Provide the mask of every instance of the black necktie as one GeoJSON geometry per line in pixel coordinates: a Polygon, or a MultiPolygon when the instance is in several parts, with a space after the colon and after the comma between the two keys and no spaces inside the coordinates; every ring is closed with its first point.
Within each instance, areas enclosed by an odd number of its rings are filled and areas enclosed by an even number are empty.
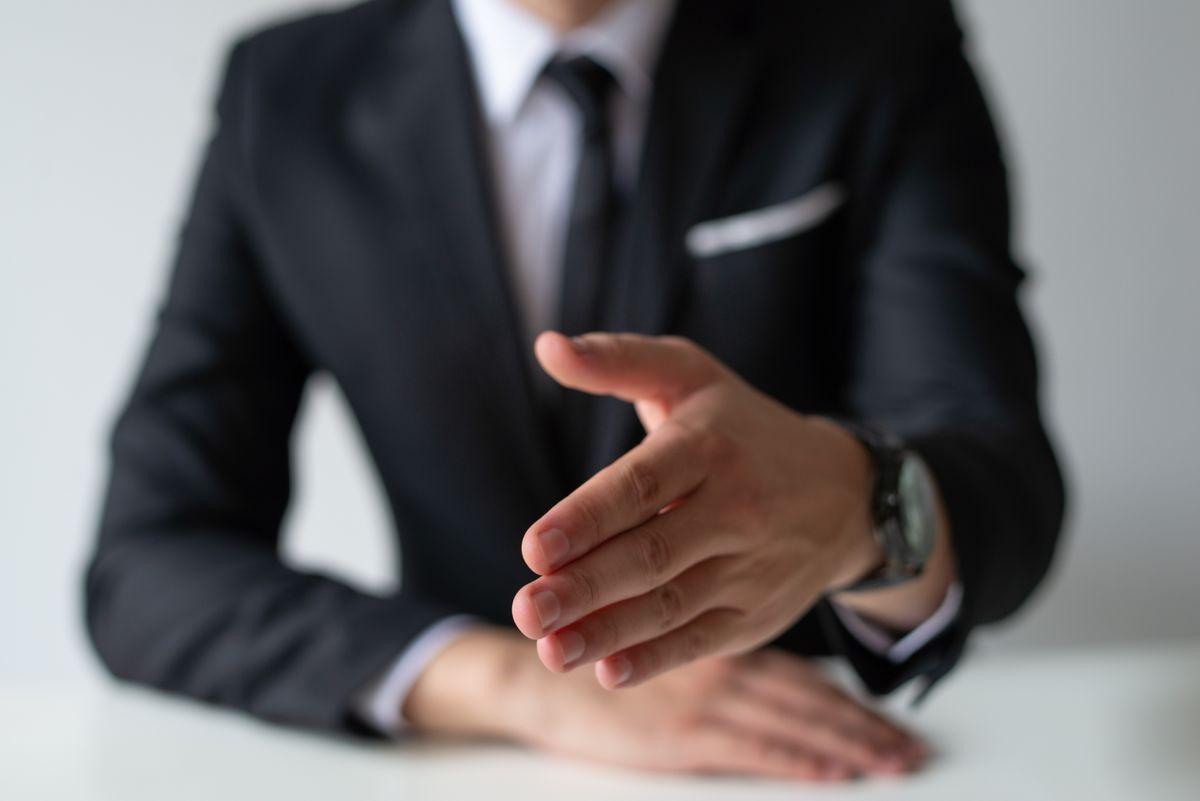
{"type": "Polygon", "coordinates": [[[614,81],[610,72],[585,55],[565,60],[556,59],[546,67],[545,74],[560,85],[578,108],[581,124],[581,148],[568,224],[562,276],[560,324],[563,333],[574,335],[593,330],[599,325],[605,272],[610,254],[615,214],[615,195],[613,180],[610,114],[610,99],[614,81]]]}
{"type": "MultiPolygon", "coordinates": [[[[562,275],[559,321],[560,330],[568,336],[596,330],[600,326],[608,264],[612,254],[617,212],[613,179],[610,101],[614,84],[613,74],[589,57],[552,60],[545,69],[545,75],[559,84],[577,107],[581,123],[581,148],[567,228],[562,275]]],[[[595,405],[594,400],[575,392],[566,392],[555,411],[567,470],[575,481],[585,478],[588,434],[595,405]]]]}

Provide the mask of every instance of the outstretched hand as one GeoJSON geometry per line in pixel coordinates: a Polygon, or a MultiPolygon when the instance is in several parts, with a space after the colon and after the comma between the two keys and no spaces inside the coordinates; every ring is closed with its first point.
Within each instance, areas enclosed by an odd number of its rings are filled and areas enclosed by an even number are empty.
{"type": "Polygon", "coordinates": [[[560,672],[593,662],[599,683],[609,688],[630,686],[703,657],[747,652],[773,639],[802,616],[823,594],[868,572],[880,559],[868,519],[871,467],[866,451],[851,434],[827,419],[799,414],[759,392],[701,348],[682,338],[597,333],[571,339],[549,331],[538,338],[535,353],[545,370],[565,387],[632,402],[648,434],[639,445],[583,484],[531,526],[521,542],[524,560],[540,577],[520,590],[513,601],[513,618],[521,632],[535,640],[542,663],[560,672]]]}

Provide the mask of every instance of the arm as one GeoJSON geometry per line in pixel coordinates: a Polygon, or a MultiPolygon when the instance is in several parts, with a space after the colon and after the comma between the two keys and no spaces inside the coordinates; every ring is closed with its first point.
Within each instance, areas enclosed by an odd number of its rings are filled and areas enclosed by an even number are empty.
{"type": "MultiPolygon", "coordinates": [[[[1014,612],[1043,577],[1054,550],[1063,513],[1063,484],[1040,419],[1035,354],[1016,296],[1024,275],[1011,257],[1009,201],[1004,163],[988,111],[955,29],[894,79],[869,126],[888,133],[880,138],[894,144],[874,155],[862,195],[876,199],[862,207],[855,235],[865,243],[857,276],[848,405],[855,416],[881,424],[905,438],[928,462],[938,482],[943,509],[943,549],[964,588],[961,628],[997,620],[1014,612]]],[[[906,624],[901,593],[885,591],[838,599],[885,623],[906,624]]]]}
{"type": "Polygon", "coordinates": [[[927,460],[939,486],[941,524],[938,549],[926,575],[906,586],[838,596],[821,611],[825,630],[837,649],[848,655],[870,688],[883,693],[920,674],[934,681],[954,666],[971,628],[1009,616],[1029,597],[1047,570],[1057,542],[1064,506],[1063,480],[1039,416],[1036,359],[1017,299],[1024,275],[1011,256],[1009,198],[1003,158],[984,98],[962,50],[961,34],[946,14],[945,32],[888,77],[862,126],[873,132],[868,141],[890,143],[884,150],[862,154],[858,196],[871,199],[858,205],[851,232],[861,246],[852,294],[851,367],[846,403],[850,414],[896,432],[927,460]],[[949,575],[963,588],[959,612],[945,631],[897,665],[881,659],[848,631],[846,609],[901,631],[926,615],[949,575]]]}
{"type": "Polygon", "coordinates": [[[351,726],[352,694],[391,661],[415,635],[450,611],[412,597],[373,598],[326,577],[294,571],[281,563],[277,551],[280,523],[289,498],[289,436],[310,364],[292,336],[260,271],[240,139],[247,47],[234,50],[218,105],[219,125],[204,160],[169,289],[146,360],[112,437],[112,469],[96,547],[86,578],[87,628],[101,660],[119,677],[246,710],[267,719],[331,729],[351,726]]]}
{"type": "Polygon", "coordinates": [[[871,569],[878,559],[866,510],[871,470],[864,449],[840,425],[787,409],[759,393],[694,344],[670,338],[595,333],[573,340],[543,334],[537,354],[549,373],[567,387],[633,402],[649,434],[643,442],[559,503],[531,526],[523,544],[526,562],[542,576],[516,594],[513,619],[538,645],[547,666],[560,671],[591,662],[605,686],[629,686],[708,654],[743,651],[773,640],[817,605],[831,644],[852,660],[872,690],[887,691],[915,675],[934,681],[953,665],[972,626],[1008,616],[1028,597],[1047,569],[1057,538],[1063,505],[1061,476],[1039,419],[1033,348],[1015,297],[1021,274],[1009,255],[1007,191],[992,125],[952,24],[913,42],[895,69],[884,70],[886,90],[865,104],[868,148],[849,178],[857,199],[852,240],[863,247],[847,295],[852,298],[845,406],[852,414],[903,436],[932,467],[945,507],[937,559],[924,579],[847,601],[902,628],[930,616],[957,575],[964,589],[961,613],[948,630],[899,667],[872,656],[843,631],[826,596],[871,569]]]}

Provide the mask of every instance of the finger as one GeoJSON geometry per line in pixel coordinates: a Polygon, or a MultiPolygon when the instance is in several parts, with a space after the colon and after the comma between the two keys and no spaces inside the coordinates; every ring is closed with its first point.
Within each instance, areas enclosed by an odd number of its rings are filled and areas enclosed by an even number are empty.
{"type": "Polygon", "coordinates": [[[827,718],[831,724],[846,732],[871,740],[881,752],[889,754],[891,758],[905,762],[910,769],[916,769],[926,762],[930,754],[928,747],[914,734],[901,728],[891,721],[837,689],[826,696],[821,706],[821,714],[827,718]]]}
{"type": "Polygon", "coordinates": [[[712,558],[693,566],[672,580],[646,593],[604,608],[539,640],[536,648],[542,661],[551,670],[566,671],[599,660],[620,650],[657,637],[685,624],[707,609],[721,602],[719,577],[725,572],[728,559],[712,558]]]}
{"type": "Polygon", "coordinates": [[[719,654],[733,638],[744,613],[728,607],[708,610],[690,622],[659,637],[619,652],[596,663],[595,671],[598,680],[605,688],[631,687],[669,670],[707,656],[719,654]]]}
{"type": "Polygon", "coordinates": [[[906,759],[879,748],[875,743],[856,732],[846,731],[833,725],[816,710],[801,714],[793,708],[746,688],[742,692],[725,696],[714,709],[714,714],[740,727],[753,729],[795,748],[821,756],[832,763],[845,765],[856,772],[894,775],[908,772],[912,767],[906,759]]]}
{"type": "Polygon", "coordinates": [[[818,755],[763,734],[755,729],[738,727],[725,722],[709,724],[696,735],[689,767],[695,772],[710,773],[728,773],[762,777],[806,781],[837,781],[852,778],[852,772],[844,766],[822,758],[818,755]]]}
{"type": "Polygon", "coordinates": [[[668,505],[694,490],[705,478],[707,469],[698,435],[681,425],[664,425],[612,464],[602,470],[557,504],[527,530],[522,541],[522,553],[526,563],[534,572],[544,575],[587,553],[611,537],[651,518],[668,505]]]}
{"type": "Polygon", "coordinates": [[[902,761],[910,767],[918,767],[928,754],[928,750],[916,736],[848,695],[830,681],[815,667],[799,657],[772,649],[767,649],[753,655],[757,669],[749,671],[741,678],[745,686],[802,716],[817,717],[830,726],[851,736],[869,742],[881,757],[902,761]]]}
{"type": "Polygon", "coordinates": [[[554,573],[539,578],[517,591],[513,604],[513,619],[520,631],[530,638],[540,638],[610,605],[651,591],[670,581],[687,569],[727,548],[726,538],[712,528],[711,516],[702,503],[692,502],[668,513],[657,515],[646,523],[609,540],[595,550],[554,573]]]}
{"type": "Polygon", "coordinates": [[[777,649],[764,649],[761,653],[763,670],[759,672],[771,686],[780,688],[804,686],[806,697],[826,701],[833,705],[833,711],[848,725],[860,727],[877,734],[886,741],[901,743],[919,743],[919,738],[915,734],[849,695],[828,678],[820,669],[809,661],[777,649]]]}
{"type": "Polygon", "coordinates": [[[535,353],[541,365],[551,377],[564,386],[593,394],[610,395],[630,402],[653,400],[670,406],[721,375],[718,363],[705,351],[690,341],[678,337],[629,334],[592,333],[570,339],[556,332],[546,331],[535,340],[535,353]]]}

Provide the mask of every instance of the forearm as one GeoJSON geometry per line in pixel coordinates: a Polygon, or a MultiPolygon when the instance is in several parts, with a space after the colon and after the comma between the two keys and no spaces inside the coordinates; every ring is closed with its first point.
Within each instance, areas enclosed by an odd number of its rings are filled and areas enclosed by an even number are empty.
{"type": "Polygon", "coordinates": [[[371,597],[328,578],[292,571],[267,548],[251,544],[231,532],[163,530],[156,534],[121,537],[103,543],[89,570],[86,591],[88,631],[102,661],[117,677],[245,710],[264,719],[309,727],[344,731],[352,693],[430,623],[449,614],[445,608],[412,597],[371,597]]]}

